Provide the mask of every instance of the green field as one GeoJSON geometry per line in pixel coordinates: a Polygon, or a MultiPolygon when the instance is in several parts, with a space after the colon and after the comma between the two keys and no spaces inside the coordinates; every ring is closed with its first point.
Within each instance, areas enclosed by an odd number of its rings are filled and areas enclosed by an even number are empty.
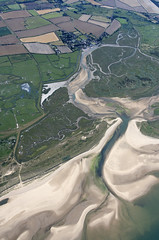
{"type": "Polygon", "coordinates": [[[11,34],[10,30],[6,27],[1,27],[0,30],[0,37],[5,36],[11,34]]]}
{"type": "Polygon", "coordinates": [[[53,13],[44,14],[42,17],[46,19],[49,19],[63,16],[63,12],[51,12],[53,13]]]}
{"type": "Polygon", "coordinates": [[[43,26],[50,24],[51,24],[50,22],[43,18],[39,16],[35,16],[27,18],[25,22],[27,30],[28,29],[32,29],[43,26]]]}
{"type": "Polygon", "coordinates": [[[66,10],[65,13],[66,14],[72,18],[77,19],[82,15],[80,13],[68,10],[66,10]]]}
{"type": "Polygon", "coordinates": [[[14,10],[20,10],[21,9],[19,5],[20,4],[11,4],[13,5],[8,5],[9,9],[14,10]]]}
{"type": "Polygon", "coordinates": [[[29,13],[33,16],[39,16],[39,14],[34,10],[28,10],[29,13]]]}
{"type": "Polygon", "coordinates": [[[110,18],[113,16],[113,10],[111,9],[102,8],[97,6],[95,7],[89,4],[90,5],[84,5],[83,3],[83,5],[79,7],[80,6],[77,6],[78,12],[79,10],[81,14],[89,14],[95,16],[100,16],[105,18],[105,17],[109,19],[110,18]]]}

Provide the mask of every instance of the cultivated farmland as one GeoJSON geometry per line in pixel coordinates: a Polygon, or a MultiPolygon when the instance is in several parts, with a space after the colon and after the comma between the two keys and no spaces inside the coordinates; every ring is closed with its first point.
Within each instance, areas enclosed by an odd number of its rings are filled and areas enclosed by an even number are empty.
{"type": "Polygon", "coordinates": [[[6,23],[12,31],[16,31],[25,30],[26,29],[25,24],[25,18],[21,18],[19,21],[19,18],[15,18],[13,19],[9,19],[5,21],[6,23]]]}
{"type": "Polygon", "coordinates": [[[6,13],[0,13],[0,16],[3,17],[1,18],[5,20],[8,19],[21,18],[30,17],[31,15],[28,11],[24,10],[20,10],[22,11],[13,11],[6,13]]]}
{"type": "Polygon", "coordinates": [[[111,35],[118,30],[121,26],[120,22],[116,20],[113,20],[113,21],[110,25],[106,30],[106,33],[110,35],[111,35]]]}
{"type": "Polygon", "coordinates": [[[58,50],[62,53],[69,53],[73,51],[69,50],[71,49],[66,46],[57,46],[58,50]]]}
{"type": "Polygon", "coordinates": [[[7,26],[6,25],[3,21],[0,21],[0,28],[3,27],[7,26]]]}
{"type": "Polygon", "coordinates": [[[32,16],[34,17],[27,18],[25,22],[27,30],[28,29],[32,29],[44,26],[50,24],[47,20],[44,19],[39,16],[32,16]]]}
{"type": "Polygon", "coordinates": [[[24,38],[19,39],[21,40],[21,41],[26,43],[27,42],[32,42],[47,43],[54,42],[59,40],[55,33],[53,32],[51,33],[49,33],[34,37],[24,38]]]}
{"type": "Polygon", "coordinates": [[[85,22],[88,21],[91,16],[91,15],[84,14],[78,19],[85,22]]]}
{"type": "Polygon", "coordinates": [[[25,43],[24,45],[28,50],[28,51],[32,53],[45,54],[53,54],[55,53],[52,48],[48,45],[47,44],[35,43],[25,43]]]}
{"type": "Polygon", "coordinates": [[[54,19],[49,19],[52,23],[57,24],[70,21],[72,19],[70,17],[66,16],[61,16],[63,17],[52,18],[54,19]]]}
{"type": "Polygon", "coordinates": [[[97,37],[101,37],[99,36],[104,32],[104,28],[100,26],[99,26],[89,23],[78,20],[75,19],[73,22],[74,23],[74,27],[78,29],[80,31],[85,33],[90,34],[90,33],[97,37]]]}
{"type": "Polygon", "coordinates": [[[51,9],[37,10],[37,12],[40,16],[41,15],[49,13],[54,12],[60,11],[60,8],[53,8],[55,9],[51,9]]]}
{"type": "Polygon", "coordinates": [[[6,27],[1,27],[0,30],[0,37],[3,36],[11,34],[10,30],[6,27]]]}
{"type": "Polygon", "coordinates": [[[59,28],[63,30],[68,32],[72,32],[76,31],[73,21],[68,21],[70,22],[65,22],[57,24],[59,28]]]}
{"type": "Polygon", "coordinates": [[[10,34],[10,35],[0,37],[0,45],[4,44],[3,45],[11,44],[15,44],[20,42],[18,38],[14,37],[16,36],[10,34]]]}
{"type": "Polygon", "coordinates": [[[35,29],[30,29],[22,31],[16,32],[16,35],[20,38],[31,37],[40,35],[52,32],[59,30],[59,27],[55,26],[54,24],[50,24],[50,25],[43,26],[35,29]]]}
{"type": "Polygon", "coordinates": [[[106,28],[110,25],[107,23],[106,23],[94,20],[89,20],[88,22],[102,27],[106,28]]]}
{"type": "Polygon", "coordinates": [[[18,44],[16,45],[10,45],[0,46],[0,56],[8,55],[12,55],[17,54],[27,53],[27,51],[24,47],[23,45],[18,44]]]}

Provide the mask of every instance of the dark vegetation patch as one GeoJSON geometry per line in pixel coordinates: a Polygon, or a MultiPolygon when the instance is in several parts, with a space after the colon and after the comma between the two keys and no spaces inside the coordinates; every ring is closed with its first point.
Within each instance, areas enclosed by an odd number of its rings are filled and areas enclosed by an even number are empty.
{"type": "Polygon", "coordinates": [[[55,92],[51,97],[50,95],[49,101],[44,101],[44,110],[47,114],[44,118],[34,125],[27,129],[21,132],[21,135],[16,154],[17,160],[24,163],[22,171],[22,177],[25,178],[29,175],[33,175],[38,172],[55,166],[63,162],[67,161],[78,154],[87,150],[100,140],[104,133],[106,128],[106,123],[90,118],[83,112],[70,103],[66,102],[69,100],[68,94],[66,88],[61,88],[55,92]],[[27,174],[28,169],[31,169],[31,173],[27,174]]]}
{"type": "Polygon", "coordinates": [[[8,203],[9,198],[6,198],[0,201],[0,206],[4,205],[8,203]]]}
{"type": "Polygon", "coordinates": [[[11,34],[10,30],[6,27],[1,27],[0,30],[0,37],[11,34]]]}
{"type": "Polygon", "coordinates": [[[40,121],[29,129],[22,132],[21,139],[17,151],[17,157],[18,161],[26,161],[42,151],[43,151],[44,147],[48,148],[52,141],[59,141],[63,139],[66,135],[70,135],[71,132],[76,130],[78,127],[77,119],[82,116],[86,117],[86,115],[80,110],[76,108],[71,104],[66,102],[69,100],[67,90],[64,88],[56,91],[49,99],[49,101],[44,101],[44,110],[47,115],[40,121]]]}
{"type": "Polygon", "coordinates": [[[159,114],[159,103],[156,103],[151,106],[153,108],[154,112],[154,116],[158,116],[159,114]]]}
{"type": "Polygon", "coordinates": [[[7,138],[0,138],[0,163],[4,158],[4,157],[10,154],[14,148],[16,142],[16,138],[15,136],[11,136],[7,138]]]}
{"type": "Polygon", "coordinates": [[[159,120],[155,120],[157,121],[151,121],[143,122],[139,125],[141,125],[140,128],[141,132],[146,135],[153,137],[159,138],[159,120]]]}
{"type": "MultiPolygon", "coordinates": [[[[152,60],[144,56],[137,52],[134,56],[125,60],[123,58],[121,61],[110,66],[111,72],[113,74],[103,75],[98,68],[95,75],[100,76],[100,81],[93,80],[86,86],[85,91],[88,96],[99,97],[112,97],[116,96],[121,97],[125,97],[129,96],[133,98],[139,98],[149,96],[153,94],[157,94],[159,92],[158,81],[159,81],[158,74],[159,74],[158,63],[150,61],[152,60]]],[[[113,62],[113,58],[110,53],[110,57],[107,61],[107,54],[104,62],[104,55],[98,62],[99,50],[96,52],[95,50],[94,55],[96,60],[95,62],[99,64],[102,68],[102,70],[108,73],[108,66],[111,61],[113,62]]],[[[111,52],[117,53],[117,50],[115,49],[111,52]]],[[[120,58],[116,57],[116,61],[120,58]]]]}

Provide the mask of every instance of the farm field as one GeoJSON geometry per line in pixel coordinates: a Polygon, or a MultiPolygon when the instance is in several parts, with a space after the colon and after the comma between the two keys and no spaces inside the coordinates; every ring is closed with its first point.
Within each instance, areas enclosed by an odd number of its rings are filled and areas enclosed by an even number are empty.
{"type": "Polygon", "coordinates": [[[16,34],[19,38],[32,37],[48,33],[53,32],[59,30],[59,28],[55,25],[50,23],[49,25],[39,27],[34,29],[30,29],[22,31],[20,31],[16,32],[16,34]]]}
{"type": "Polygon", "coordinates": [[[115,19],[115,20],[112,21],[110,25],[106,30],[106,33],[110,35],[111,35],[118,30],[121,26],[120,22],[115,19]]]}
{"type": "Polygon", "coordinates": [[[9,35],[11,34],[10,30],[6,27],[1,27],[0,30],[0,37],[4,36],[9,35]]]}
{"type": "Polygon", "coordinates": [[[92,15],[91,20],[93,20],[104,22],[109,23],[112,21],[110,19],[103,16],[93,16],[92,15]]]}
{"type": "Polygon", "coordinates": [[[58,50],[62,53],[68,53],[73,52],[66,46],[57,46],[58,50]]]}
{"type": "Polygon", "coordinates": [[[53,54],[55,53],[53,49],[48,45],[47,44],[43,44],[36,42],[32,43],[34,42],[30,43],[25,43],[24,45],[30,53],[45,54],[53,54]]]}
{"type": "Polygon", "coordinates": [[[0,16],[3,17],[1,18],[5,20],[8,19],[21,18],[30,17],[31,16],[30,13],[25,10],[22,10],[18,11],[13,11],[5,13],[0,13],[0,16]]]}
{"type": "Polygon", "coordinates": [[[27,43],[28,42],[32,42],[47,43],[54,42],[59,40],[55,33],[53,32],[51,33],[49,33],[34,37],[24,38],[19,39],[23,42],[27,43]]]}
{"type": "Polygon", "coordinates": [[[0,43],[4,45],[11,44],[13,44],[20,43],[19,39],[15,37],[16,36],[9,34],[11,35],[7,35],[0,37],[0,43]]]}
{"type": "Polygon", "coordinates": [[[16,45],[8,45],[0,46],[0,56],[8,55],[12,55],[19,54],[27,53],[27,51],[24,47],[23,45],[18,44],[16,45]]]}
{"type": "Polygon", "coordinates": [[[43,18],[46,19],[50,19],[54,18],[61,17],[63,16],[63,12],[55,12],[57,11],[43,15],[43,18]]]}
{"type": "Polygon", "coordinates": [[[48,21],[44,19],[39,16],[32,16],[34,17],[27,18],[25,22],[27,30],[28,29],[32,29],[44,26],[49,24],[49,23],[48,21]]]}
{"type": "Polygon", "coordinates": [[[60,8],[55,8],[53,9],[49,9],[39,10],[35,11],[40,15],[47,14],[48,13],[60,11],[60,8]]]}
{"type": "Polygon", "coordinates": [[[88,23],[91,23],[102,27],[106,28],[110,25],[107,23],[101,22],[94,20],[88,20],[88,23]]]}
{"type": "Polygon", "coordinates": [[[78,19],[81,21],[82,21],[86,22],[90,19],[91,15],[84,14],[78,19]]]}
{"type": "Polygon", "coordinates": [[[9,19],[5,21],[6,23],[12,31],[18,31],[25,30],[26,29],[25,24],[25,18],[21,18],[19,21],[19,18],[15,18],[13,19],[9,19]]]}
{"type": "Polygon", "coordinates": [[[49,19],[51,22],[55,24],[67,22],[71,20],[70,17],[66,16],[61,16],[63,17],[52,18],[54,19],[49,19]]]}
{"type": "Polygon", "coordinates": [[[6,25],[1,19],[0,21],[0,29],[2,27],[6,27],[6,25]]]}

